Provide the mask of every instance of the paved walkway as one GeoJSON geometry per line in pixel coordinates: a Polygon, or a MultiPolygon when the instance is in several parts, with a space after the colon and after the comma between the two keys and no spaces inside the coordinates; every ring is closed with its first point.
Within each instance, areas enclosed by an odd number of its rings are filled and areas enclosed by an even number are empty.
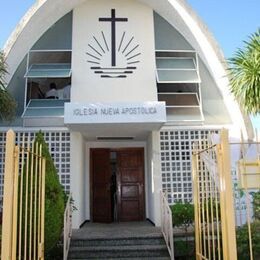
{"type": "Polygon", "coordinates": [[[105,224],[101,223],[86,223],[82,228],[73,230],[72,237],[75,239],[82,239],[86,238],[90,239],[97,238],[116,238],[121,237],[119,238],[126,237],[150,237],[154,236],[156,237],[161,235],[161,231],[160,228],[153,226],[149,221],[144,221],[142,222],[125,222],[105,224]]]}

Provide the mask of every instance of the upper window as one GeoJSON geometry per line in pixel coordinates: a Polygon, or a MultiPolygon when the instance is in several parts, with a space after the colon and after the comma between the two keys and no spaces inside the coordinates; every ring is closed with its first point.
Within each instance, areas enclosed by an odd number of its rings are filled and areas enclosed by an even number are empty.
{"type": "Polygon", "coordinates": [[[32,50],[28,53],[27,66],[27,70],[25,76],[27,78],[26,85],[27,92],[26,99],[26,104],[33,99],[60,99],[65,100],[70,99],[71,73],[71,51],[57,50],[32,50]]]}
{"type": "Polygon", "coordinates": [[[167,118],[168,122],[172,121],[177,122],[198,121],[202,121],[204,120],[201,103],[200,84],[201,83],[198,67],[197,54],[193,51],[156,51],[156,71],[158,95],[158,100],[166,103],[167,118]]]}
{"type": "Polygon", "coordinates": [[[156,54],[157,78],[157,83],[200,83],[200,78],[197,70],[196,57],[193,52],[183,52],[163,51],[159,52],[159,50],[156,54]],[[187,56],[188,53],[191,56],[187,56]]]}

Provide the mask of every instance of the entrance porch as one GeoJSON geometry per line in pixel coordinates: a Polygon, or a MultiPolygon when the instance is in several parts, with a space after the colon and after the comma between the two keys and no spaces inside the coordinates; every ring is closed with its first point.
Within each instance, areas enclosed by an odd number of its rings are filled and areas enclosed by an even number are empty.
{"type": "Polygon", "coordinates": [[[160,142],[159,131],[152,131],[139,140],[122,140],[118,141],[112,140],[91,140],[87,134],[76,132],[71,132],[71,190],[74,203],[77,210],[73,212],[73,228],[79,228],[81,224],[87,221],[102,222],[121,221],[141,221],[147,219],[151,220],[156,226],[160,226],[160,190],[162,189],[160,155],[160,142]],[[116,187],[112,188],[111,185],[112,171],[116,171],[116,187]],[[112,202],[113,198],[110,191],[116,188],[117,207],[112,202]],[[103,151],[97,152],[100,156],[96,157],[94,165],[93,164],[93,151],[103,151]],[[117,157],[116,165],[113,166],[113,156],[117,157]],[[95,179],[99,174],[101,178],[95,179]],[[137,155],[132,151],[138,151],[137,155]]]}

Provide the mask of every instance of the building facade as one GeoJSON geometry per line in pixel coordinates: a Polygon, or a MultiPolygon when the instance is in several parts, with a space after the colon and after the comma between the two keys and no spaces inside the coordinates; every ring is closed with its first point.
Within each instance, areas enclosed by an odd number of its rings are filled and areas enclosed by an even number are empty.
{"type": "Polygon", "coordinates": [[[17,143],[21,142],[21,135],[26,132],[26,140],[33,140],[36,132],[41,130],[44,134],[59,173],[59,178],[66,192],[71,192],[77,209],[73,214],[73,225],[76,229],[86,220],[99,222],[151,220],[155,225],[160,225],[160,190],[168,190],[168,202],[183,201],[192,201],[191,158],[192,146],[194,142],[206,139],[210,132],[217,132],[224,127],[228,128],[233,138],[239,137],[241,130],[248,139],[252,133],[249,119],[243,115],[238,105],[229,92],[228,81],[222,55],[213,38],[199,19],[185,2],[180,0],[123,0],[65,0],[40,0],[29,10],[8,40],[4,50],[6,55],[9,72],[6,78],[8,89],[16,99],[18,104],[16,120],[12,123],[0,122],[0,162],[1,186],[3,182],[3,170],[5,131],[11,127],[17,132],[17,143]]]}

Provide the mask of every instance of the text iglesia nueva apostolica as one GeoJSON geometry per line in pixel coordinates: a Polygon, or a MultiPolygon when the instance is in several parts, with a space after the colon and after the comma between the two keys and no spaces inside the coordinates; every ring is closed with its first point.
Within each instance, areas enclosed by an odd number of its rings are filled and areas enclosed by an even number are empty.
{"type": "Polygon", "coordinates": [[[103,115],[107,116],[112,115],[110,116],[117,115],[144,115],[155,114],[158,112],[157,111],[156,107],[136,107],[126,108],[128,107],[122,108],[110,108],[112,107],[104,108],[96,108],[88,107],[84,107],[82,108],[78,108],[73,110],[73,115],[76,116],[86,116],[103,115]]]}

